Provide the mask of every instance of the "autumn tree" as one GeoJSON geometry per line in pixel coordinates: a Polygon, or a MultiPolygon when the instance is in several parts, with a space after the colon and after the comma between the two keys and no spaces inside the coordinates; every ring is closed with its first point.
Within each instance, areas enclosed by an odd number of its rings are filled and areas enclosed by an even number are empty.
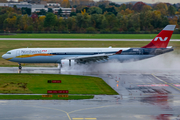
{"type": "Polygon", "coordinates": [[[63,0],[61,4],[62,7],[69,8],[70,7],[70,3],[69,0],[63,0]]]}
{"type": "Polygon", "coordinates": [[[145,12],[141,12],[140,15],[140,24],[141,30],[146,31],[154,29],[153,28],[152,24],[151,26],[152,18],[152,11],[149,11],[145,12]]]}
{"type": "Polygon", "coordinates": [[[31,16],[33,24],[32,25],[35,31],[38,31],[39,22],[38,15],[35,13],[34,12],[31,16]]]}
{"type": "Polygon", "coordinates": [[[57,22],[55,24],[55,30],[58,31],[62,31],[66,29],[66,25],[64,20],[61,16],[58,20],[57,18],[57,22]]]}
{"type": "Polygon", "coordinates": [[[46,16],[40,16],[38,19],[38,24],[39,22],[38,27],[38,31],[44,31],[44,23],[46,16]]]}
{"type": "Polygon", "coordinates": [[[93,27],[97,29],[101,29],[102,19],[103,21],[103,15],[98,14],[95,14],[91,15],[91,23],[93,27]]]}
{"type": "Polygon", "coordinates": [[[94,7],[90,7],[87,12],[87,13],[92,14],[102,14],[102,9],[98,7],[92,6],[94,7]]]}
{"type": "Polygon", "coordinates": [[[45,11],[47,10],[41,9],[40,12],[36,13],[39,15],[46,15],[47,12],[45,11]]]}
{"type": "Polygon", "coordinates": [[[70,17],[67,19],[66,20],[67,27],[69,31],[77,31],[77,25],[76,27],[77,20],[76,22],[76,17],[70,17]]]}
{"type": "Polygon", "coordinates": [[[72,0],[71,5],[73,6],[81,4],[80,3],[80,1],[78,0],[72,0]]]}
{"type": "Polygon", "coordinates": [[[61,8],[59,9],[57,14],[60,16],[62,16],[62,9],[61,8]]]}
{"type": "Polygon", "coordinates": [[[137,2],[132,8],[133,10],[137,12],[141,12],[143,10],[143,6],[146,5],[145,3],[141,2],[137,2]]]}
{"type": "Polygon", "coordinates": [[[113,2],[111,2],[110,1],[109,6],[120,7],[120,5],[113,2]]]}
{"type": "Polygon", "coordinates": [[[140,14],[138,13],[134,14],[133,14],[129,16],[128,29],[130,31],[140,31],[140,14]]]}
{"type": "Polygon", "coordinates": [[[76,11],[72,6],[71,14],[70,12],[70,17],[75,16],[76,16],[76,11]]]}
{"type": "Polygon", "coordinates": [[[179,25],[177,24],[178,20],[178,17],[174,16],[176,17],[170,18],[169,19],[169,24],[175,25],[179,25]]]}
{"type": "Polygon", "coordinates": [[[26,7],[22,7],[24,8],[21,8],[22,14],[26,14],[31,15],[31,9],[26,7]]]}
{"type": "Polygon", "coordinates": [[[8,28],[8,30],[13,30],[14,29],[16,24],[17,18],[18,17],[15,16],[8,18],[4,21],[6,24],[6,28],[8,28]]]}
{"type": "Polygon", "coordinates": [[[8,16],[8,14],[0,14],[0,30],[3,30],[3,25],[5,20],[8,16]]]}
{"type": "Polygon", "coordinates": [[[48,12],[53,13],[53,9],[52,8],[48,8],[48,12]]]}
{"type": "Polygon", "coordinates": [[[105,16],[108,22],[108,26],[111,30],[112,29],[118,26],[118,22],[116,21],[118,21],[116,16],[112,13],[111,12],[106,14],[105,15],[105,16]]]}
{"type": "Polygon", "coordinates": [[[109,27],[108,29],[109,24],[108,21],[104,15],[102,19],[101,31],[105,32],[109,32],[109,27]]]}
{"type": "Polygon", "coordinates": [[[107,7],[109,8],[105,8],[105,9],[106,12],[110,12],[114,14],[115,15],[117,15],[118,12],[116,11],[115,7],[107,7]]]}
{"type": "Polygon", "coordinates": [[[127,31],[128,30],[127,25],[128,27],[128,17],[125,15],[118,15],[119,17],[118,16],[118,21],[120,29],[120,31],[127,31]]]}
{"type": "Polygon", "coordinates": [[[127,9],[128,7],[131,11],[133,7],[133,4],[131,3],[127,3],[126,6],[127,9]]]}
{"type": "Polygon", "coordinates": [[[160,11],[162,15],[167,15],[167,12],[168,8],[166,4],[164,3],[159,3],[155,5],[154,8],[155,10],[159,10],[160,11]]]}
{"type": "Polygon", "coordinates": [[[180,9],[177,9],[179,10],[175,12],[176,15],[180,15],[180,9]]]}
{"type": "Polygon", "coordinates": [[[52,30],[56,22],[56,16],[52,13],[47,13],[44,21],[44,25],[47,29],[48,30],[52,30]]]}
{"type": "Polygon", "coordinates": [[[126,15],[134,13],[134,11],[129,9],[128,7],[125,11],[123,10],[122,9],[120,13],[123,15],[126,15]]]}
{"type": "Polygon", "coordinates": [[[90,14],[89,16],[86,12],[84,15],[79,13],[78,13],[76,17],[77,25],[79,28],[84,29],[90,26],[90,21],[91,23],[90,18],[90,14]]]}
{"type": "Polygon", "coordinates": [[[144,5],[142,9],[143,12],[145,12],[149,10],[152,10],[152,7],[148,5],[144,5]]]}
{"type": "Polygon", "coordinates": [[[120,12],[122,10],[126,10],[127,8],[126,9],[126,4],[121,4],[121,6],[119,8],[120,12]]]}
{"type": "Polygon", "coordinates": [[[30,17],[26,14],[27,15],[23,15],[20,20],[20,29],[22,30],[26,30],[24,31],[28,30],[28,27],[32,25],[32,18],[30,17]]]}
{"type": "Polygon", "coordinates": [[[168,8],[168,12],[170,16],[174,16],[176,11],[176,8],[174,6],[170,5],[168,8]]]}

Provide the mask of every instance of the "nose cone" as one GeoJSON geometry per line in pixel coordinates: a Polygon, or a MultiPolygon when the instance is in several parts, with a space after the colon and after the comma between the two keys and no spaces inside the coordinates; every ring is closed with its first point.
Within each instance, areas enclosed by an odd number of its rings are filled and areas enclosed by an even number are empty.
{"type": "Polygon", "coordinates": [[[2,58],[5,59],[5,54],[4,55],[3,53],[2,58]]]}
{"type": "Polygon", "coordinates": [[[3,53],[2,58],[8,60],[8,55],[4,54],[3,53]]]}

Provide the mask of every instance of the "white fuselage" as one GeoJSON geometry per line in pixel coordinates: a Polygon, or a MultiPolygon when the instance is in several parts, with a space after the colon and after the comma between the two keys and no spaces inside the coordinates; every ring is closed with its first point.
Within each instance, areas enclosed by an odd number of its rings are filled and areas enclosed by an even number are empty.
{"type": "Polygon", "coordinates": [[[74,57],[86,56],[102,54],[110,54],[118,52],[119,50],[126,51],[130,50],[132,49],[131,53],[134,52],[133,54],[129,54],[129,52],[126,52],[126,54],[121,54],[110,56],[109,56],[108,60],[110,60],[115,59],[120,61],[133,60],[145,59],[146,58],[152,57],[155,55],[143,55],[141,50],[137,48],[113,48],[109,47],[111,48],[26,48],[14,49],[9,51],[5,54],[2,57],[7,60],[14,62],[23,63],[60,63],[62,59],[68,59],[74,57]]]}

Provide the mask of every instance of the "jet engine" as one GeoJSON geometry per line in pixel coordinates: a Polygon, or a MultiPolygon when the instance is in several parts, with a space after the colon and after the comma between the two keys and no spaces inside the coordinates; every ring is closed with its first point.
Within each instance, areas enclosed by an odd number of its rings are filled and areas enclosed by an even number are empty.
{"type": "Polygon", "coordinates": [[[75,63],[75,61],[74,60],[64,59],[62,60],[61,61],[61,67],[67,67],[68,66],[69,67],[74,65],[75,63]]]}

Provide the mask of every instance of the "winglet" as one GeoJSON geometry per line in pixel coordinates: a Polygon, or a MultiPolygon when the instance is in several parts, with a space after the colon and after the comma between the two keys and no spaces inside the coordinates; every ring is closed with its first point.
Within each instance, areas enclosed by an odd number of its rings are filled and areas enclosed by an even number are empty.
{"type": "Polygon", "coordinates": [[[168,44],[173,32],[175,27],[177,26],[175,25],[167,25],[153,40],[148,44],[147,45],[142,47],[143,48],[166,48],[168,44]]]}
{"type": "Polygon", "coordinates": [[[119,50],[119,51],[114,54],[121,54],[122,50],[119,50]]]}

